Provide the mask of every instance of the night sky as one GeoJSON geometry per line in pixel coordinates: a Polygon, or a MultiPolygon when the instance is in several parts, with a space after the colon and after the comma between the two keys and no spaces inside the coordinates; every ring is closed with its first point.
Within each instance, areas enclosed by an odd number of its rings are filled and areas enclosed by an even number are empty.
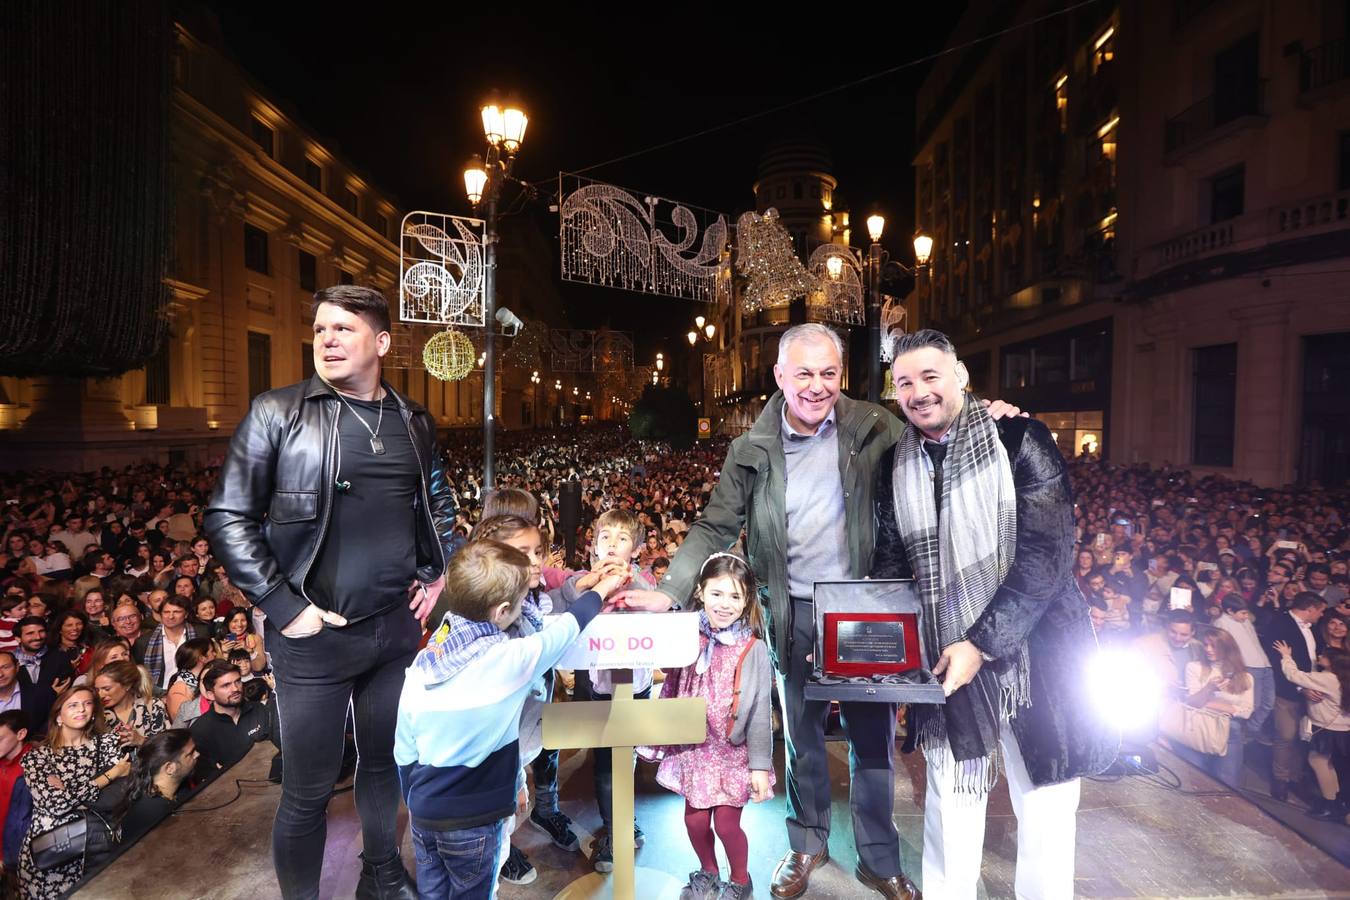
{"type": "MultiPolygon", "coordinates": [[[[470,213],[460,178],[464,161],[484,148],[477,108],[493,89],[518,100],[531,118],[514,174],[543,186],[546,196],[524,211],[556,238],[558,218],[546,209],[559,170],[576,171],[788,103],[939,51],[966,4],[891,4],[889,12],[845,19],[819,3],[813,13],[769,20],[727,4],[519,7],[521,14],[466,12],[468,5],[371,4],[346,13],[329,4],[211,0],[227,51],[280,103],[404,207],[470,213]]],[[[877,208],[889,218],[887,245],[903,253],[912,217],[913,97],[928,67],[921,65],[668,148],[590,170],[587,177],[735,214],[753,206],[752,184],[763,148],[780,137],[810,136],[822,142],[833,155],[840,200],[854,212],[856,245],[861,240],[861,218],[877,208]]],[[[634,301],[632,295],[607,289],[567,287],[568,318],[578,327],[663,328],[677,341],[697,309],[679,300],[634,301]]]]}

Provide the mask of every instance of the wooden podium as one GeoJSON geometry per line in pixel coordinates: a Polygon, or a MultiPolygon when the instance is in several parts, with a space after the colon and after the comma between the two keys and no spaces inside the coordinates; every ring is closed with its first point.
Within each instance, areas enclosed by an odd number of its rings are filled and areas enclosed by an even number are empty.
{"type": "MultiPolygon", "coordinates": [[[[680,668],[693,662],[698,652],[698,617],[696,613],[614,613],[596,617],[557,666],[574,669],[598,668],[612,670],[614,689],[612,701],[576,702],[545,706],[543,718],[543,743],[548,749],[612,748],[612,843],[615,863],[611,879],[590,875],[573,882],[557,895],[558,900],[576,900],[612,896],[616,900],[635,900],[637,878],[634,847],[634,799],[633,750],[637,745],[698,744],[706,739],[706,703],[702,698],[633,699],[633,668],[680,668]]],[[[644,884],[643,898],[654,898],[663,893],[659,886],[644,884]]],[[[652,872],[652,877],[672,881],[668,876],[652,872]]]]}

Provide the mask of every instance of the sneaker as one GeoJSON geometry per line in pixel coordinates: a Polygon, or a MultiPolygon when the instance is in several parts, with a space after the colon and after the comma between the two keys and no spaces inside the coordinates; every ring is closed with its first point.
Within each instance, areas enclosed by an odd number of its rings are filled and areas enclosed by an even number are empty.
{"type": "Polygon", "coordinates": [[[561,812],[547,813],[542,813],[536,808],[529,817],[529,821],[533,826],[547,834],[555,846],[570,852],[576,852],[581,848],[577,835],[571,830],[572,820],[561,812]]]}
{"type": "Polygon", "coordinates": [[[512,845],[509,854],[500,871],[500,878],[512,884],[525,885],[535,881],[538,873],[521,850],[512,845]]]}
{"type": "Polygon", "coordinates": [[[609,873],[614,869],[612,838],[607,830],[595,836],[591,845],[592,854],[592,863],[595,870],[602,873],[609,873]]]}
{"type": "Polygon", "coordinates": [[[634,824],[634,845],[635,849],[642,848],[645,842],[645,835],[635,819],[634,824]]]}
{"type": "Polygon", "coordinates": [[[744,884],[738,884],[734,882],[729,881],[721,883],[721,891],[716,900],[747,900],[753,896],[753,886],[751,880],[744,884]]]}
{"type": "Polygon", "coordinates": [[[689,879],[679,895],[679,900],[717,900],[721,887],[718,874],[699,870],[689,874],[689,879]]]}

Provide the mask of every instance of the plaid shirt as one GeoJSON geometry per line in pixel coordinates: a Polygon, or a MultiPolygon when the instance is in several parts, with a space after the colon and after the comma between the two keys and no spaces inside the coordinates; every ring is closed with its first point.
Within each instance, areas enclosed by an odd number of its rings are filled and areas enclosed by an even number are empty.
{"type": "MultiPolygon", "coordinates": [[[[153,683],[157,690],[161,689],[165,671],[164,648],[164,629],[162,623],[152,631],[145,646],[144,656],[142,661],[150,675],[153,683]]],[[[185,632],[184,641],[197,638],[196,630],[191,622],[185,622],[184,626],[185,632]]]]}

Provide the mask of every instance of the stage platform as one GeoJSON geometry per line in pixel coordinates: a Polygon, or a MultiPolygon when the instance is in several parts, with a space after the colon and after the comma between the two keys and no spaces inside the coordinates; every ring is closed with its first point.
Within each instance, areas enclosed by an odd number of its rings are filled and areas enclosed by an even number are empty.
{"type": "MultiPolygon", "coordinates": [[[[1093,898],[1181,897],[1188,898],[1350,898],[1350,870],[1266,814],[1260,808],[1164,753],[1161,759],[1180,776],[1181,790],[1170,790],[1136,777],[1084,783],[1079,819],[1075,895],[1093,898]]],[[[266,744],[88,883],[76,896],[84,898],[208,898],[212,900],[270,900],[279,896],[270,867],[270,827],[280,788],[274,785],[247,785],[234,803],[210,812],[187,812],[223,804],[236,794],[235,779],[265,779],[272,749],[266,744]]],[[[637,864],[673,875],[681,884],[696,862],[683,830],[681,799],[657,787],[646,765],[638,769],[638,819],[648,837],[637,864]]],[[[836,799],[830,863],[814,875],[808,898],[860,900],[869,895],[852,876],[855,863],[847,805],[848,763],[845,743],[828,744],[836,799]]],[[[322,897],[351,898],[359,871],[360,832],[351,792],[337,795],[331,804],[322,897]]],[[[528,886],[502,885],[502,899],[548,898],[592,869],[584,856],[557,850],[542,833],[527,825],[515,837],[537,868],[538,879],[528,886]]],[[[745,815],[756,897],[767,897],[772,868],[785,848],[782,743],[776,746],[779,775],[776,799],[750,808],[745,815]]],[[[1013,898],[1016,823],[1001,785],[990,800],[981,897],[1013,898]]],[[[913,799],[924,795],[924,768],[919,758],[900,754],[895,806],[905,868],[919,881],[922,816],[913,799]]],[[[564,810],[576,820],[584,849],[599,821],[592,799],[590,759],[586,754],[567,753],[560,768],[564,810]]],[[[403,822],[405,860],[413,859],[403,822]]]]}

